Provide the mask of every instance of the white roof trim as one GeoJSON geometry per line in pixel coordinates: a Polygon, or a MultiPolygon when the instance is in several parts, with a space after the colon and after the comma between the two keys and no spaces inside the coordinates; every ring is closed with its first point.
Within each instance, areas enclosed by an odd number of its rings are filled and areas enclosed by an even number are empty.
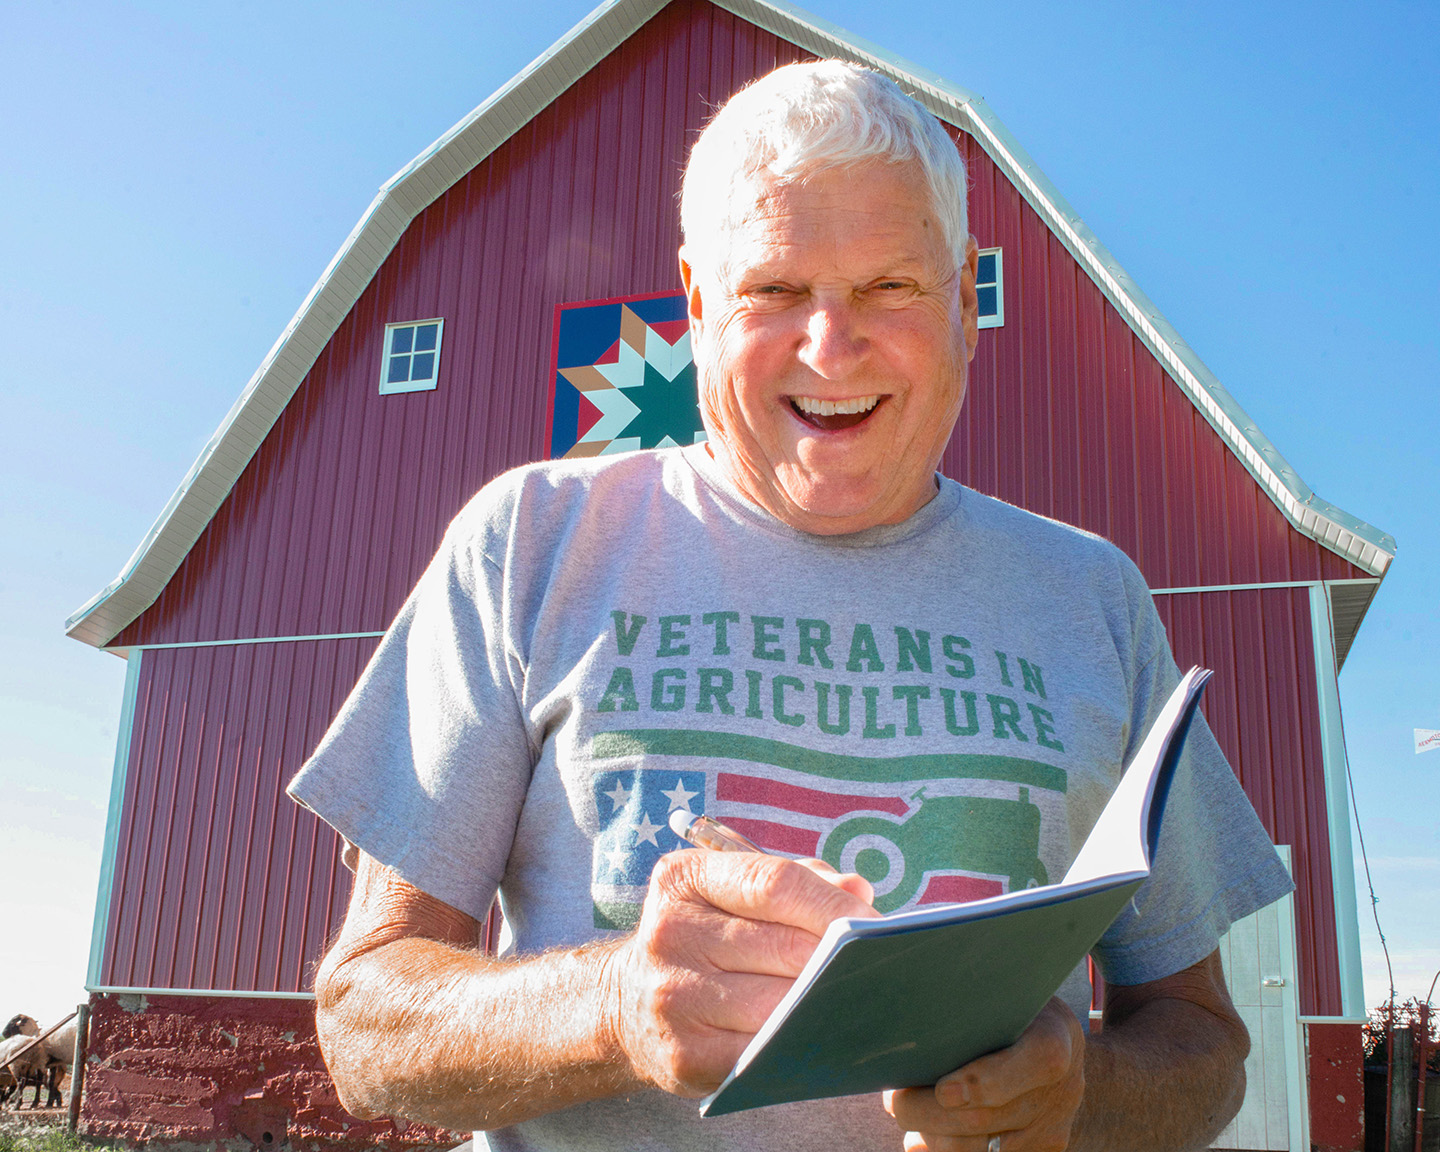
{"type": "MultiPolygon", "coordinates": [[[[663,7],[666,0],[608,0],[386,183],[329,264],[119,575],[66,621],[67,635],[101,648],[153,603],[222,503],[320,353],[414,217],[548,105],[663,7]]],[[[782,0],[715,0],[721,7],[816,54],[863,62],[893,77],[939,117],[971,134],[1020,190],[1296,528],[1368,572],[1382,576],[1395,552],[1394,539],[1317,498],[1071,209],[980,98],[782,0]]]]}

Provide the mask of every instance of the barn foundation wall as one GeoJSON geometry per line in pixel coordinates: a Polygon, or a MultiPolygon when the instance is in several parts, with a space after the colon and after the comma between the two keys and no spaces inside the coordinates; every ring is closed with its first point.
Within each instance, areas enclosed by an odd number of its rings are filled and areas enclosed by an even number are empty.
{"type": "Polygon", "coordinates": [[[322,1060],[315,1033],[313,1004],[310,1000],[96,993],[92,995],[86,1075],[79,1130],[85,1135],[157,1150],[224,1150],[228,1152],[355,1152],[376,1147],[417,1151],[453,1147],[469,1136],[396,1120],[362,1121],[345,1112],[322,1060]]]}
{"type": "Polygon", "coordinates": [[[1311,1130],[1311,1146],[1314,1152],[1359,1152],[1364,1146],[1364,1106],[1362,1028],[1361,1024],[1347,1022],[1323,1023],[1311,1021],[1306,1024],[1311,1130]]]}

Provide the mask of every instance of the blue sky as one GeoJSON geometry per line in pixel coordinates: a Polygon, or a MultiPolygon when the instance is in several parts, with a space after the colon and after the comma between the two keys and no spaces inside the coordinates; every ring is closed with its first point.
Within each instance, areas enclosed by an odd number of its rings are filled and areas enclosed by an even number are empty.
{"type": "MultiPolygon", "coordinates": [[[[587,13],[585,0],[531,0],[517,28],[512,4],[85,4],[7,5],[0,74],[5,146],[0,161],[0,328],[4,332],[0,601],[0,834],[15,864],[0,903],[9,932],[0,947],[0,986],[20,1009],[48,1022],[81,1000],[124,664],[62,636],[63,619],[116,574],[381,183],[587,13]]],[[[814,0],[813,12],[982,95],[1096,234],[1321,497],[1394,535],[1400,550],[1340,679],[1355,795],[1381,915],[1402,994],[1422,994],[1440,963],[1440,753],[1413,755],[1412,728],[1440,728],[1440,534],[1436,534],[1440,284],[1436,207],[1440,202],[1440,10],[1430,3],[1015,3],[992,6],[814,0]]],[[[1384,998],[1387,982],[1362,875],[1359,890],[1368,1004],[1384,998]]]]}

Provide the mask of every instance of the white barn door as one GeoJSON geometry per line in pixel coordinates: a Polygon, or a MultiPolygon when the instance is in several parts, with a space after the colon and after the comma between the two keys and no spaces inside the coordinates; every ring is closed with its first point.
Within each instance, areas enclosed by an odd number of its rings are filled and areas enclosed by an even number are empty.
{"type": "MultiPolygon", "coordinates": [[[[1304,1038],[1299,1014],[1293,894],[1234,924],[1218,945],[1231,997],[1251,1036],[1251,1051],[1246,1063],[1247,1091],[1240,1113],[1213,1141],[1213,1149],[1310,1151],[1304,1038]]],[[[1289,846],[1278,846],[1287,868],[1291,866],[1289,846]]]]}

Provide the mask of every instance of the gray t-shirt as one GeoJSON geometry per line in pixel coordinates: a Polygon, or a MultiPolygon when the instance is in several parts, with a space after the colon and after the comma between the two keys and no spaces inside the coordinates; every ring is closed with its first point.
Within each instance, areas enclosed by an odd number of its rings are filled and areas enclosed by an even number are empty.
{"type": "MultiPolygon", "coordinates": [[[[1110,543],[940,479],[939,495],[905,522],[836,538],[793,531],[737,494],[701,447],[523,467],[492,482],[462,511],[326,737],[290,786],[290,794],[412,884],[480,919],[498,890],[516,954],[578,944],[633,927],[656,859],[679,844],[666,822],[675,807],[711,814],[777,853],[821,858],[871,877],[882,912],[1060,880],[1178,676],[1149,594],[1135,566],[1110,543]]],[[[1203,720],[1195,723],[1167,803],[1154,874],[1093,953],[1108,981],[1132,984],[1167,976],[1208,956],[1228,924],[1289,891],[1290,880],[1203,720]]],[[[897,1148],[899,1135],[874,1096],[808,1103],[700,1121],[694,1103],[653,1092],[577,1106],[487,1136],[492,1149],[776,1149],[897,1148]]],[[[1084,1020],[1090,992],[1082,966],[1060,993],[1084,1020]]]]}

